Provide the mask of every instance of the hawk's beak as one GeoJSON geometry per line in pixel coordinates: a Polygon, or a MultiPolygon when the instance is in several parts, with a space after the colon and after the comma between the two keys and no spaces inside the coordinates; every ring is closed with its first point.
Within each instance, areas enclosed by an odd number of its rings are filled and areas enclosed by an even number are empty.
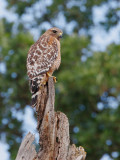
{"type": "Polygon", "coordinates": [[[59,38],[62,38],[62,34],[64,33],[60,32],[59,34],[59,38]]]}

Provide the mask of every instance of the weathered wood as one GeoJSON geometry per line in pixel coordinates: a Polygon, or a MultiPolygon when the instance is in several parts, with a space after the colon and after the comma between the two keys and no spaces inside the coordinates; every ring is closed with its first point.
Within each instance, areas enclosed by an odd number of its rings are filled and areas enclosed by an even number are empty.
{"type": "Polygon", "coordinates": [[[55,130],[55,119],[54,104],[55,96],[54,83],[52,78],[50,78],[48,84],[47,92],[48,94],[48,98],[45,99],[47,99],[46,106],[43,107],[45,107],[44,111],[44,115],[41,125],[39,129],[40,138],[39,142],[41,147],[38,153],[39,160],[53,160],[54,154],[54,146],[55,130]]]}
{"type": "MultiPolygon", "coordinates": [[[[68,119],[64,113],[60,112],[55,112],[54,109],[55,94],[54,83],[53,78],[49,78],[49,80],[45,87],[43,86],[40,93],[39,94],[38,104],[36,108],[37,118],[38,123],[37,127],[39,135],[39,140],[40,148],[37,154],[36,154],[34,150],[33,154],[34,153],[32,158],[34,159],[25,158],[25,160],[34,160],[35,158],[38,160],[85,160],[86,154],[83,147],[77,147],[74,145],[70,145],[69,128],[69,124],[68,119]]],[[[31,155],[31,153],[24,152],[24,149],[26,149],[25,145],[22,145],[28,141],[29,143],[28,137],[25,137],[25,139],[22,143],[20,148],[18,152],[18,156],[19,154],[19,152],[23,152],[22,155],[27,157],[27,153],[31,155]]],[[[32,142],[30,147],[30,145],[29,144],[29,148],[33,147],[32,142]]],[[[21,159],[17,159],[15,160],[19,160],[21,159]]]]}
{"type": "Polygon", "coordinates": [[[55,142],[55,147],[54,145],[55,153],[55,160],[60,160],[65,159],[65,160],[67,159],[69,144],[70,143],[69,136],[69,126],[68,119],[65,114],[61,112],[57,112],[56,115],[56,127],[55,142]]]}
{"type": "Polygon", "coordinates": [[[82,146],[78,147],[77,147],[73,144],[74,145],[70,145],[69,148],[67,160],[85,160],[86,156],[86,152],[85,152],[83,147],[82,146]]]}
{"type": "Polygon", "coordinates": [[[25,137],[21,144],[20,148],[19,148],[17,156],[15,160],[38,160],[37,157],[37,153],[35,149],[35,146],[31,143],[33,143],[35,137],[33,136],[35,135],[33,135],[29,132],[25,137]]]}

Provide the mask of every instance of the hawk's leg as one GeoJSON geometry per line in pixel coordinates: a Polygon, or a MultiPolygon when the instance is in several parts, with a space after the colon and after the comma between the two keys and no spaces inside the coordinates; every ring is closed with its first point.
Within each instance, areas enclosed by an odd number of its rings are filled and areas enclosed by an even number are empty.
{"type": "Polygon", "coordinates": [[[46,84],[48,80],[48,78],[45,73],[42,78],[39,86],[41,91],[42,89],[46,84]]]}
{"type": "Polygon", "coordinates": [[[47,71],[47,76],[49,77],[53,77],[54,82],[56,83],[57,81],[55,76],[50,75],[49,71],[48,73],[47,71]]]}

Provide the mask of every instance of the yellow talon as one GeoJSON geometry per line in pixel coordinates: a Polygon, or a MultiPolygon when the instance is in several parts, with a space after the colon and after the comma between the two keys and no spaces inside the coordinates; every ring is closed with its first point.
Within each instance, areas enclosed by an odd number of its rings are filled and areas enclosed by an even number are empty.
{"type": "Polygon", "coordinates": [[[53,77],[54,82],[56,83],[57,82],[56,77],[51,75],[47,72],[47,76],[49,77],[53,77]]]}
{"type": "Polygon", "coordinates": [[[50,75],[48,71],[47,74],[48,77],[54,77],[50,75]]]}
{"type": "Polygon", "coordinates": [[[57,81],[55,75],[54,77],[53,75],[53,79],[56,84],[57,81]]]}
{"type": "Polygon", "coordinates": [[[41,84],[40,89],[41,91],[43,87],[43,86],[41,84]]]}
{"type": "Polygon", "coordinates": [[[45,85],[46,85],[46,81],[42,84],[45,85]]]}
{"type": "Polygon", "coordinates": [[[40,90],[41,90],[44,88],[42,87],[46,85],[46,80],[45,82],[44,80],[40,86],[40,90]]]}

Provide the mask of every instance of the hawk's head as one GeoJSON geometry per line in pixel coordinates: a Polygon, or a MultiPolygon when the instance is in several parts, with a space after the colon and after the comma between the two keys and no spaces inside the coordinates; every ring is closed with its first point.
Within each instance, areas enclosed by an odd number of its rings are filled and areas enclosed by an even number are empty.
{"type": "Polygon", "coordinates": [[[48,34],[55,37],[55,38],[59,40],[61,37],[62,39],[62,34],[63,34],[62,30],[58,29],[60,28],[52,27],[54,28],[51,28],[45,32],[48,34]]]}

